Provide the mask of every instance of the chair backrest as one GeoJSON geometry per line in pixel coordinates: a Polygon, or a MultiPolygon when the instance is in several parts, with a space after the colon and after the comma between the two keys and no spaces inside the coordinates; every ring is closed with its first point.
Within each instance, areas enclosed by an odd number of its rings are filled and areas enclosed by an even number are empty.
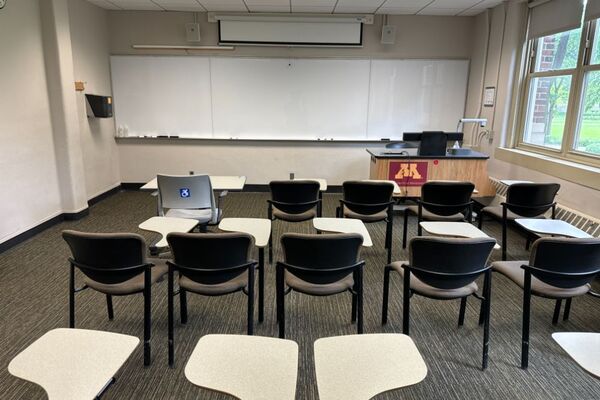
{"type": "Polygon", "coordinates": [[[591,283],[595,276],[600,270],[600,238],[541,238],[533,243],[530,259],[530,266],[544,270],[531,269],[532,275],[550,285],[562,288],[572,288],[591,283]]]}
{"type": "Polygon", "coordinates": [[[276,208],[286,213],[293,214],[299,214],[314,208],[317,204],[320,187],[320,182],[308,180],[284,180],[282,181],[271,181],[269,185],[271,193],[271,198],[274,203],[276,208]]]}
{"type": "Polygon", "coordinates": [[[158,190],[160,203],[163,208],[174,209],[216,209],[214,195],[209,175],[157,175],[158,190]]]}
{"type": "Polygon", "coordinates": [[[506,207],[512,212],[525,217],[536,217],[546,212],[551,208],[557,193],[561,185],[554,183],[516,183],[509,186],[507,190],[506,201],[509,205],[506,207]]]}
{"type": "Polygon", "coordinates": [[[180,274],[196,282],[204,284],[216,284],[228,281],[243,273],[247,268],[234,268],[250,262],[250,253],[254,244],[253,236],[243,233],[169,233],[167,238],[173,257],[173,261],[178,267],[180,274]]]}
{"type": "Polygon", "coordinates": [[[70,230],[65,230],[61,233],[70,248],[72,255],[71,259],[83,273],[91,279],[106,284],[121,283],[143,272],[146,262],[146,243],[142,236],[131,233],[89,233],[70,230]],[[136,266],[140,268],[130,268],[136,266]]]}
{"type": "Polygon", "coordinates": [[[424,131],[421,136],[421,139],[419,145],[418,154],[422,156],[444,156],[446,153],[447,140],[447,136],[444,132],[438,131],[424,131]]]}
{"type": "Polygon", "coordinates": [[[442,289],[456,289],[467,285],[474,281],[481,273],[488,269],[487,261],[496,242],[491,238],[449,238],[427,237],[416,237],[411,240],[409,246],[409,265],[417,269],[411,271],[419,280],[431,286],[442,289]]]}
{"type": "Polygon", "coordinates": [[[348,202],[343,205],[354,212],[367,215],[374,214],[387,209],[388,203],[392,201],[394,186],[391,182],[357,181],[345,181],[343,184],[343,199],[348,202]]]}
{"type": "Polygon", "coordinates": [[[421,200],[424,208],[433,213],[439,215],[448,216],[465,211],[471,201],[471,197],[474,189],[474,184],[470,182],[454,182],[430,181],[422,185],[421,192],[421,200]],[[441,206],[431,205],[436,204],[441,206]]]}
{"type": "Polygon", "coordinates": [[[361,235],[357,234],[299,234],[287,233],[282,235],[281,242],[284,255],[284,262],[289,266],[293,266],[289,270],[296,276],[305,281],[316,284],[326,284],[336,282],[346,277],[351,271],[342,268],[353,266],[359,262],[359,253],[363,240],[361,235]],[[342,269],[338,271],[323,272],[327,269],[342,269]]]}

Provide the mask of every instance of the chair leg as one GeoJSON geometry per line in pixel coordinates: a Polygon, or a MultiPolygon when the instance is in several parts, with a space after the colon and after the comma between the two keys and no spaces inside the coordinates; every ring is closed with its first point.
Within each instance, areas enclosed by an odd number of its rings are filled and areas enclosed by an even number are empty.
{"type": "Polygon", "coordinates": [[[264,248],[259,248],[259,260],[258,269],[259,267],[258,274],[259,285],[258,290],[259,290],[258,299],[258,303],[259,312],[258,310],[259,318],[258,316],[259,323],[262,323],[264,319],[264,276],[265,272],[264,265],[264,248]]]}
{"type": "Polygon", "coordinates": [[[557,325],[561,309],[562,301],[562,299],[557,299],[555,305],[552,322],[553,325],[557,325]]]}
{"type": "MultiPolygon", "coordinates": [[[[173,275],[173,271],[171,267],[169,267],[168,278],[168,363],[171,368],[174,364],[174,304],[173,275]]],[[[180,307],[180,311],[184,309],[180,307]]]]}
{"type": "Polygon", "coordinates": [[[527,235],[526,240],[525,246],[525,250],[529,250],[531,242],[531,236],[529,235],[527,235]]]}
{"type": "Polygon", "coordinates": [[[180,287],[179,291],[180,309],[180,320],[181,324],[186,324],[188,320],[187,303],[187,294],[186,290],[185,290],[180,287]]]}
{"type": "Polygon", "coordinates": [[[404,277],[403,300],[403,334],[409,335],[410,301],[410,274],[409,270],[405,269],[404,272],[404,277]]]}
{"type": "Polygon", "coordinates": [[[112,299],[112,295],[107,294],[106,297],[107,308],[108,318],[109,320],[113,320],[114,316],[114,313],[112,299]]]}
{"type": "Polygon", "coordinates": [[[352,298],[351,317],[351,321],[352,323],[356,322],[357,312],[357,295],[356,293],[352,293],[352,298]]]}
{"type": "Polygon", "coordinates": [[[408,209],[405,209],[404,212],[404,216],[403,235],[403,239],[402,248],[405,249],[406,249],[407,236],[408,224],[408,209]]]}
{"type": "Polygon", "coordinates": [[[70,267],[69,290],[69,328],[75,328],[75,268],[73,264],[71,264],[70,267]]]}
{"type": "Polygon", "coordinates": [[[199,227],[199,232],[202,233],[206,233],[207,231],[207,226],[209,225],[205,224],[200,224],[199,227]]]}
{"type": "Polygon", "coordinates": [[[459,314],[458,325],[459,327],[464,325],[465,314],[467,302],[467,297],[462,297],[464,298],[461,298],[459,314]]]}
{"type": "Polygon", "coordinates": [[[285,338],[285,321],[284,298],[284,283],[283,268],[277,265],[276,276],[276,284],[277,306],[277,319],[279,331],[279,338],[285,338]]]}
{"type": "Polygon", "coordinates": [[[563,321],[567,321],[569,318],[570,313],[571,305],[572,298],[567,298],[566,301],[563,318],[563,321]]]}
{"type": "Polygon", "coordinates": [[[531,283],[531,274],[526,271],[525,275],[524,294],[523,301],[522,344],[521,359],[521,369],[527,369],[528,365],[529,348],[530,324],[531,283]]]}
{"type": "Polygon", "coordinates": [[[505,261],[507,256],[507,225],[506,212],[506,208],[504,208],[504,217],[502,221],[502,260],[505,261]]]}
{"type": "Polygon", "coordinates": [[[389,286],[390,282],[390,274],[392,270],[390,267],[386,266],[384,270],[384,277],[383,294],[382,313],[382,317],[381,322],[383,326],[387,323],[388,313],[389,286]]]}
{"type": "Polygon", "coordinates": [[[341,218],[341,209],[338,205],[338,207],[336,207],[336,213],[335,211],[336,218],[341,218]]]}
{"type": "Polygon", "coordinates": [[[492,271],[488,270],[485,275],[484,290],[484,301],[485,305],[484,320],[484,328],[483,347],[482,366],[482,370],[486,369],[488,365],[489,351],[489,344],[490,328],[489,330],[490,322],[491,300],[491,285],[492,271]]]}
{"type": "Polygon", "coordinates": [[[363,331],[363,290],[362,273],[362,269],[358,269],[356,276],[357,301],[357,333],[362,335],[363,331]]]}
{"type": "Polygon", "coordinates": [[[272,222],[271,225],[271,231],[269,237],[268,243],[269,251],[269,263],[272,264],[273,260],[273,242],[272,237],[273,233],[272,226],[272,222]]]}
{"type": "Polygon", "coordinates": [[[480,209],[477,216],[478,224],[478,229],[480,229],[481,231],[483,224],[483,214],[481,210],[480,209]]]}
{"type": "Polygon", "coordinates": [[[393,210],[392,206],[390,206],[388,212],[387,224],[386,229],[386,247],[388,251],[387,258],[387,264],[391,263],[392,256],[393,222],[393,210]]]}
{"type": "Polygon", "coordinates": [[[151,295],[151,276],[150,267],[147,267],[144,273],[144,365],[148,366],[151,362],[151,295]]]}
{"type": "Polygon", "coordinates": [[[254,267],[250,267],[248,271],[249,272],[248,279],[248,290],[247,321],[247,335],[253,335],[254,327],[254,321],[253,317],[254,313],[254,288],[255,284],[254,279],[254,267]]]}

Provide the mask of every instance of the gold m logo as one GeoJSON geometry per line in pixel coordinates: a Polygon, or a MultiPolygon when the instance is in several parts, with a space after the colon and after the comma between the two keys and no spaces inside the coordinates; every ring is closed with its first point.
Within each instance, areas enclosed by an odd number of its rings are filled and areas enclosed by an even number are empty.
{"type": "Polygon", "coordinates": [[[395,179],[402,179],[408,177],[410,177],[414,179],[422,179],[422,175],[418,172],[416,163],[400,163],[400,168],[398,172],[395,176],[395,179]]]}

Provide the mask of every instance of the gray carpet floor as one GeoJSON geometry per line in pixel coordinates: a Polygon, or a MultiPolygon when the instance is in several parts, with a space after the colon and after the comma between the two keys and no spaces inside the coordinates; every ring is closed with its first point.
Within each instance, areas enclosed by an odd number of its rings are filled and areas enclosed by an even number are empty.
{"type": "MultiPolygon", "coordinates": [[[[414,296],[411,305],[411,335],[428,366],[428,375],[422,383],[378,396],[377,399],[600,399],[600,382],[579,368],[551,338],[551,333],[558,331],[600,331],[600,301],[589,296],[574,299],[570,320],[553,326],[551,321],[554,302],[534,297],[532,308],[530,367],[527,371],[519,369],[522,291],[503,276],[493,274],[492,294],[490,365],[484,373],[480,370],[482,328],[477,325],[479,301],[469,298],[465,326],[457,328],[459,301],[438,301],[414,296]]],[[[150,242],[157,239],[157,235],[137,229],[139,223],[155,214],[155,198],[146,193],[130,191],[119,193],[93,206],[88,216],[78,221],[61,223],[0,255],[0,400],[45,398],[41,388],[11,376],[6,369],[10,360],[37,338],[52,328],[68,326],[68,248],[60,236],[63,229],[103,232],[139,232],[150,242]]],[[[117,375],[117,382],[105,393],[104,399],[224,399],[229,397],[196,387],[186,380],[183,372],[186,362],[199,338],[208,333],[245,334],[245,296],[239,293],[217,298],[209,298],[190,294],[188,298],[189,320],[185,327],[176,323],[176,365],[172,369],[167,366],[167,305],[166,280],[153,287],[153,316],[152,365],[144,368],[141,345],[117,375]]],[[[298,342],[300,347],[297,399],[318,399],[313,363],[313,343],[317,338],[355,333],[357,327],[350,322],[351,299],[349,294],[320,298],[293,293],[286,297],[286,336],[298,342]]],[[[401,283],[398,275],[392,278],[389,321],[384,327],[380,324],[383,275],[386,253],[384,247],[385,223],[367,225],[375,245],[361,252],[366,264],[364,277],[365,295],[365,333],[401,332],[401,283]]],[[[115,320],[107,320],[104,295],[88,290],[76,295],[76,327],[124,333],[142,337],[143,304],[141,295],[114,298],[115,320]]],[[[224,215],[231,217],[266,217],[266,193],[232,193],[224,199],[224,215]]],[[[267,264],[265,322],[256,325],[255,334],[276,337],[274,269],[267,264]]],[[[525,239],[515,231],[509,231],[509,259],[527,259],[528,255],[524,248],[525,239]]],[[[291,224],[278,221],[274,223],[275,244],[282,232],[313,232],[311,222],[291,224]]],[[[394,225],[394,260],[407,259],[401,248],[402,216],[397,216],[394,225]]],[[[333,216],[340,195],[328,194],[324,196],[324,216],[333,216]]],[[[483,229],[493,237],[500,238],[499,223],[487,222],[483,229]]],[[[410,219],[409,238],[415,234],[415,219],[410,219]]],[[[280,259],[280,246],[275,245],[275,259],[280,259]]],[[[496,250],[493,261],[501,256],[496,250]]],[[[278,384],[266,381],[265,385],[278,384]]]]}

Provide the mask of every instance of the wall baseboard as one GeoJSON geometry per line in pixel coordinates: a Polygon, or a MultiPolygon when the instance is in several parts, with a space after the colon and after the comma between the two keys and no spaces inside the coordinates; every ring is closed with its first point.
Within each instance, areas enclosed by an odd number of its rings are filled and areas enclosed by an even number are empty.
{"type": "Polygon", "coordinates": [[[121,184],[89,200],[88,201],[88,207],[78,212],[72,213],[62,213],[27,230],[12,238],[0,243],[0,254],[40,233],[45,230],[55,225],[64,221],[72,221],[77,220],[89,215],[89,207],[121,191],[121,184]]]}

